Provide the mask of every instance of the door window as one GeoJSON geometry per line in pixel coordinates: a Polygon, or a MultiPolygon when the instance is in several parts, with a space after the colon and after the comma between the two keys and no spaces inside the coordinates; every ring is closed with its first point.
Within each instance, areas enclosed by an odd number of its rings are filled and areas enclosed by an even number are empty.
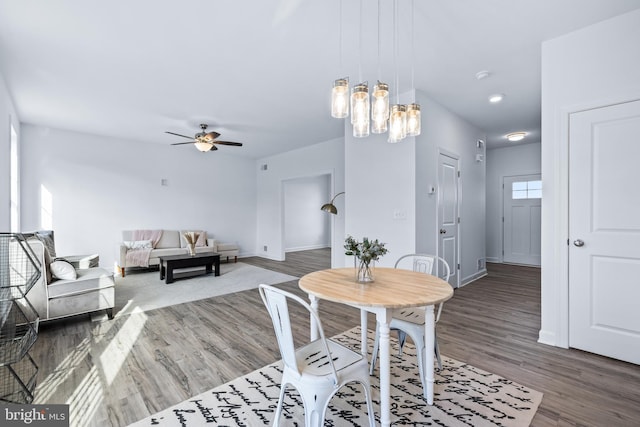
{"type": "Polygon", "coordinates": [[[518,181],[512,183],[512,199],[534,199],[542,197],[542,180],[533,180],[531,181],[518,181]]]}

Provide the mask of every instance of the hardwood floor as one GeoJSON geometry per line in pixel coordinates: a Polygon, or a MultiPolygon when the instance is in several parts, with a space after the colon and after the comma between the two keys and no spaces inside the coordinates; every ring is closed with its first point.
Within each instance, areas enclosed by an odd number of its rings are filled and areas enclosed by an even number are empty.
{"type": "MultiPolygon", "coordinates": [[[[71,403],[72,426],[124,426],[281,358],[270,322],[256,289],[242,292],[130,315],[110,321],[93,322],[86,316],[41,325],[39,338],[30,352],[40,367],[35,403],[71,403]]],[[[463,361],[521,383],[544,393],[543,401],[533,421],[532,426],[640,426],[640,367],[584,352],[550,347],[536,342],[540,325],[540,269],[489,263],[489,275],[456,291],[453,299],[446,304],[437,330],[442,354],[463,361]]],[[[239,261],[297,276],[330,266],[330,250],[314,250],[287,254],[287,261],[279,262],[256,258],[246,258],[239,261]]],[[[359,313],[354,309],[322,301],[320,311],[327,335],[331,336],[359,324],[359,313]]],[[[303,312],[293,313],[301,320],[295,327],[298,338],[308,336],[308,318],[303,312]]],[[[295,280],[279,285],[302,296],[295,280]]]]}

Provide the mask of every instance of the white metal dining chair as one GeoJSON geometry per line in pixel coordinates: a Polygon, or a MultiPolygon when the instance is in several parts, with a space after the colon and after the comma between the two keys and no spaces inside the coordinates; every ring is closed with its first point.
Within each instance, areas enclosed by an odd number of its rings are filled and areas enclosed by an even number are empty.
{"type": "MultiPolygon", "coordinates": [[[[398,331],[399,351],[402,355],[402,350],[407,334],[411,337],[416,347],[419,371],[426,399],[425,376],[424,372],[425,346],[424,330],[425,326],[425,307],[414,307],[394,310],[390,324],[390,329],[398,331]]],[[[450,275],[450,269],[448,263],[442,258],[434,255],[424,254],[407,254],[397,260],[394,267],[401,268],[434,275],[448,282],[450,275]]],[[[374,372],[379,346],[379,328],[376,323],[376,333],[370,368],[370,374],[374,372]]],[[[443,369],[437,339],[437,334],[435,330],[435,344],[434,349],[439,369],[443,369]]],[[[444,303],[440,303],[436,309],[435,323],[439,321],[444,303]]]]}
{"type": "Polygon", "coordinates": [[[297,389],[303,401],[306,427],[321,427],[324,423],[325,413],[330,400],[337,391],[347,383],[358,382],[363,386],[367,407],[369,426],[374,427],[375,423],[371,397],[368,364],[365,357],[325,337],[319,316],[303,299],[291,293],[262,283],[258,289],[271,318],[284,364],[279,400],[273,423],[276,427],[282,411],[285,388],[290,384],[297,389]],[[288,300],[292,300],[303,306],[315,320],[320,338],[296,349],[292,332],[288,300]]]}

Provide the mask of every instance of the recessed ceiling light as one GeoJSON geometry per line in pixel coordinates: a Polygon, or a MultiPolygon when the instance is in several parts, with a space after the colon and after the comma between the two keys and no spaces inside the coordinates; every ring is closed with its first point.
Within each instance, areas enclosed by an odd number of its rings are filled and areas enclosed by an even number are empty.
{"type": "Polygon", "coordinates": [[[514,133],[507,134],[506,137],[509,141],[514,142],[522,140],[526,135],[526,132],[512,132],[514,133]]]}
{"type": "Polygon", "coordinates": [[[494,95],[490,95],[489,98],[488,97],[490,103],[498,103],[502,101],[504,99],[505,95],[503,94],[492,94],[494,95]]]}
{"type": "Polygon", "coordinates": [[[490,76],[490,72],[485,70],[484,70],[476,73],[476,78],[479,80],[481,80],[490,76]]]}

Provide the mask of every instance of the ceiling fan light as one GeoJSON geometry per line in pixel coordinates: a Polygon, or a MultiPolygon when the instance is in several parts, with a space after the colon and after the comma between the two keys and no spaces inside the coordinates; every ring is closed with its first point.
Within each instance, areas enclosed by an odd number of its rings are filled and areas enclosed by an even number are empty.
{"type": "Polygon", "coordinates": [[[332,90],[331,111],[331,116],[335,118],[346,118],[349,114],[349,97],[348,80],[345,78],[341,79],[334,80],[334,85],[332,90]]]}
{"type": "Polygon", "coordinates": [[[406,114],[406,122],[407,120],[406,129],[407,129],[406,134],[408,136],[416,136],[420,135],[421,131],[421,114],[420,105],[415,103],[407,105],[406,114]]]}
{"type": "Polygon", "coordinates": [[[208,142],[200,141],[202,140],[197,140],[194,144],[197,149],[202,152],[205,152],[210,151],[213,146],[213,144],[208,142]]]}
{"type": "Polygon", "coordinates": [[[377,134],[386,132],[388,127],[387,124],[389,117],[389,93],[387,84],[378,81],[373,90],[372,97],[371,118],[373,122],[372,128],[372,132],[377,134]]]}
{"type": "Polygon", "coordinates": [[[406,134],[406,105],[397,104],[392,106],[391,107],[390,116],[389,133],[388,142],[393,143],[401,142],[400,141],[405,138],[406,134]]]}

